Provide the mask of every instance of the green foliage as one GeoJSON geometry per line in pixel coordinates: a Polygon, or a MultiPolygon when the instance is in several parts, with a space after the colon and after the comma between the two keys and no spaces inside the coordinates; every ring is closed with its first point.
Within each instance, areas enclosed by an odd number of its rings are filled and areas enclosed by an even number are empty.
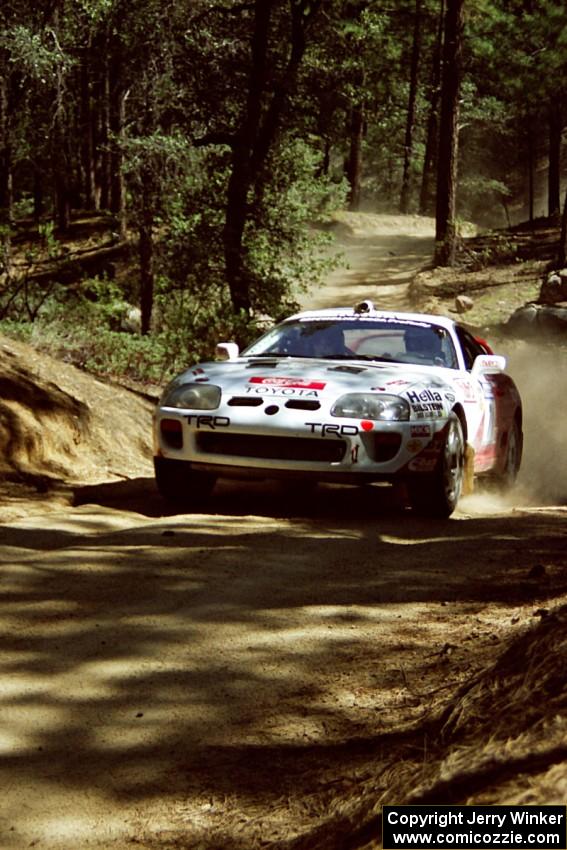
{"type": "Polygon", "coordinates": [[[101,279],[91,279],[73,290],[58,285],[43,303],[33,322],[11,318],[0,322],[0,328],[5,334],[31,343],[44,350],[94,374],[112,378],[128,378],[136,381],[161,383],[173,374],[170,370],[171,362],[165,334],[158,334],[154,337],[143,337],[120,329],[127,321],[131,305],[124,301],[120,288],[114,282],[101,279]]]}
{"type": "Polygon", "coordinates": [[[303,140],[291,138],[278,148],[268,163],[269,177],[257,202],[245,236],[247,271],[252,282],[251,290],[254,313],[279,317],[297,308],[296,297],[319,284],[323,274],[329,269],[329,259],[322,254],[330,239],[324,232],[312,229],[311,225],[327,221],[330,213],[344,204],[347,189],[345,180],[338,184],[323,176],[316,177],[320,156],[303,140]]]}
{"type": "MultiPolygon", "coordinates": [[[[156,300],[156,311],[161,315],[167,310],[167,326],[187,352],[187,334],[195,351],[210,352],[220,336],[230,331],[241,340],[247,336],[238,317],[234,317],[224,276],[223,238],[224,206],[228,177],[228,159],[224,150],[195,148],[180,136],[175,142],[151,139],[146,148],[141,139],[127,149],[127,171],[138,179],[149,156],[154,158],[153,176],[160,175],[160,201],[156,232],[156,247],[161,271],[156,300]]],[[[265,177],[250,200],[251,214],[245,236],[245,271],[250,282],[254,314],[278,317],[296,307],[295,299],[298,294],[317,284],[330,262],[321,252],[329,237],[311,227],[344,202],[345,186],[317,174],[321,156],[302,139],[282,138],[270,159],[265,177]]],[[[172,338],[175,349],[179,344],[172,338]]]]}
{"type": "MultiPolygon", "coordinates": [[[[174,362],[209,356],[218,337],[233,336],[244,343],[251,332],[234,312],[228,292],[225,244],[229,183],[236,152],[251,130],[245,119],[252,94],[257,95],[257,145],[251,144],[241,266],[252,302],[252,316],[277,318],[295,308],[298,295],[319,282],[328,265],[324,233],[316,226],[347,198],[343,175],[349,152],[352,109],[364,114],[362,187],[365,206],[388,211],[398,204],[402,176],[414,24],[420,13],[421,47],[411,165],[412,186],[418,187],[425,155],[427,123],[435,100],[440,3],[436,0],[402,0],[390,5],[360,0],[325,0],[313,25],[306,29],[305,53],[299,66],[287,77],[292,51],[291,11],[301,9],[307,19],[319,4],[271,2],[265,66],[253,67],[255,5],[222,0],[131,0],[81,0],[62,6],[21,0],[4,4],[0,27],[0,73],[6,94],[0,149],[11,154],[15,207],[0,211],[3,224],[32,209],[34,178],[42,180],[44,204],[49,205],[61,175],[72,176],[64,200],[75,205],[98,202],[118,213],[109,178],[120,167],[127,184],[125,219],[132,239],[144,226],[153,239],[156,319],[152,332],[157,346],[169,347],[174,362]],[[271,108],[279,100],[287,105],[270,140],[267,160],[259,157],[271,108]],[[96,155],[88,167],[86,139],[95,139],[96,155]],[[96,185],[86,192],[87,174],[93,175],[96,185]]],[[[547,143],[549,106],[567,101],[567,10],[558,0],[472,0],[466,4],[465,72],[460,109],[459,215],[476,218],[490,211],[489,225],[499,224],[509,197],[524,192],[528,141],[540,157],[547,143]]],[[[109,350],[121,309],[140,294],[115,284],[91,285],[90,297],[65,292],[56,285],[31,283],[32,265],[61,251],[53,224],[43,223],[42,245],[18,256],[26,272],[3,289],[0,310],[13,319],[27,316],[62,333],[64,323],[108,335],[109,350]]],[[[10,258],[12,229],[6,226],[0,234],[4,271],[10,258]]]]}
{"type": "Polygon", "coordinates": [[[44,32],[34,31],[29,27],[23,24],[16,24],[11,28],[4,30],[0,35],[0,45],[8,54],[10,64],[16,68],[23,76],[42,84],[53,81],[59,68],[67,69],[71,63],[70,57],[63,53],[53,31],[44,32]]]}

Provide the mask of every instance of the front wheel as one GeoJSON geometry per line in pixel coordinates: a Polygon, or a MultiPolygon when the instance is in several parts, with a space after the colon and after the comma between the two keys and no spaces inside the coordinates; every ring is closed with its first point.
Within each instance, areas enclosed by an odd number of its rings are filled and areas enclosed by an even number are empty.
{"type": "Polygon", "coordinates": [[[215,483],[214,476],[191,469],[189,462],[159,457],[154,457],[154,466],[156,485],[161,496],[171,505],[175,507],[190,509],[195,509],[210,495],[215,483]]]}
{"type": "Polygon", "coordinates": [[[456,507],[462,492],[465,474],[465,440],[461,423],[456,413],[451,413],[446,426],[441,453],[434,473],[413,476],[408,483],[408,487],[411,506],[416,512],[440,518],[447,518],[452,514],[456,507]]]}

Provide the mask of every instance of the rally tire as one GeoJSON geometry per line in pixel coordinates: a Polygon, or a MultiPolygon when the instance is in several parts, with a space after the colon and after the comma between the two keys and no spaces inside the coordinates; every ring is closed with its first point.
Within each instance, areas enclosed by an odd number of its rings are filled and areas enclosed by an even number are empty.
{"type": "Polygon", "coordinates": [[[415,475],[407,482],[411,507],[418,513],[439,518],[448,518],[454,511],[462,494],[465,477],[465,440],[460,418],[452,412],[447,421],[442,449],[436,468],[432,474],[415,475]]]}
{"type": "Polygon", "coordinates": [[[520,467],[522,458],[523,438],[521,428],[517,420],[514,420],[508,433],[505,458],[500,472],[496,477],[496,482],[499,488],[503,491],[509,490],[515,483],[520,467]]]}
{"type": "Polygon", "coordinates": [[[192,469],[189,462],[159,457],[154,457],[154,463],[155,479],[158,491],[164,500],[173,507],[189,509],[197,509],[210,495],[215,483],[214,476],[192,469]]]}

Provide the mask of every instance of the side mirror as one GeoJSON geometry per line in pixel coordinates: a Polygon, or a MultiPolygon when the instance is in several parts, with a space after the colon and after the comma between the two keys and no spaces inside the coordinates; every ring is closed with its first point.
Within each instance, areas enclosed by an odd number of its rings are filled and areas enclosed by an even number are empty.
{"type": "Polygon", "coordinates": [[[219,360],[226,361],[235,361],[239,356],[239,348],[238,344],[230,342],[222,342],[217,344],[216,349],[216,355],[219,360]]]}
{"type": "Polygon", "coordinates": [[[497,373],[505,371],[506,365],[506,359],[504,356],[491,354],[486,354],[484,355],[479,355],[475,358],[471,372],[474,375],[479,376],[483,374],[497,373]]]}

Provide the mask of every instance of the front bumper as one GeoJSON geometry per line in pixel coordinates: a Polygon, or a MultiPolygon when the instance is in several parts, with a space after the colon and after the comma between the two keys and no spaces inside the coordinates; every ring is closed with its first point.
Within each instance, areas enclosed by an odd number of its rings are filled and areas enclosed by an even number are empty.
{"type": "Polygon", "coordinates": [[[276,410],[273,414],[229,407],[210,412],[159,408],[154,419],[154,449],[156,456],[189,462],[194,467],[209,470],[220,476],[257,477],[287,477],[299,474],[321,480],[352,482],[363,480],[388,480],[405,475],[432,471],[439,455],[440,437],[445,423],[445,419],[395,422],[358,420],[332,417],[321,412],[276,410]]]}

